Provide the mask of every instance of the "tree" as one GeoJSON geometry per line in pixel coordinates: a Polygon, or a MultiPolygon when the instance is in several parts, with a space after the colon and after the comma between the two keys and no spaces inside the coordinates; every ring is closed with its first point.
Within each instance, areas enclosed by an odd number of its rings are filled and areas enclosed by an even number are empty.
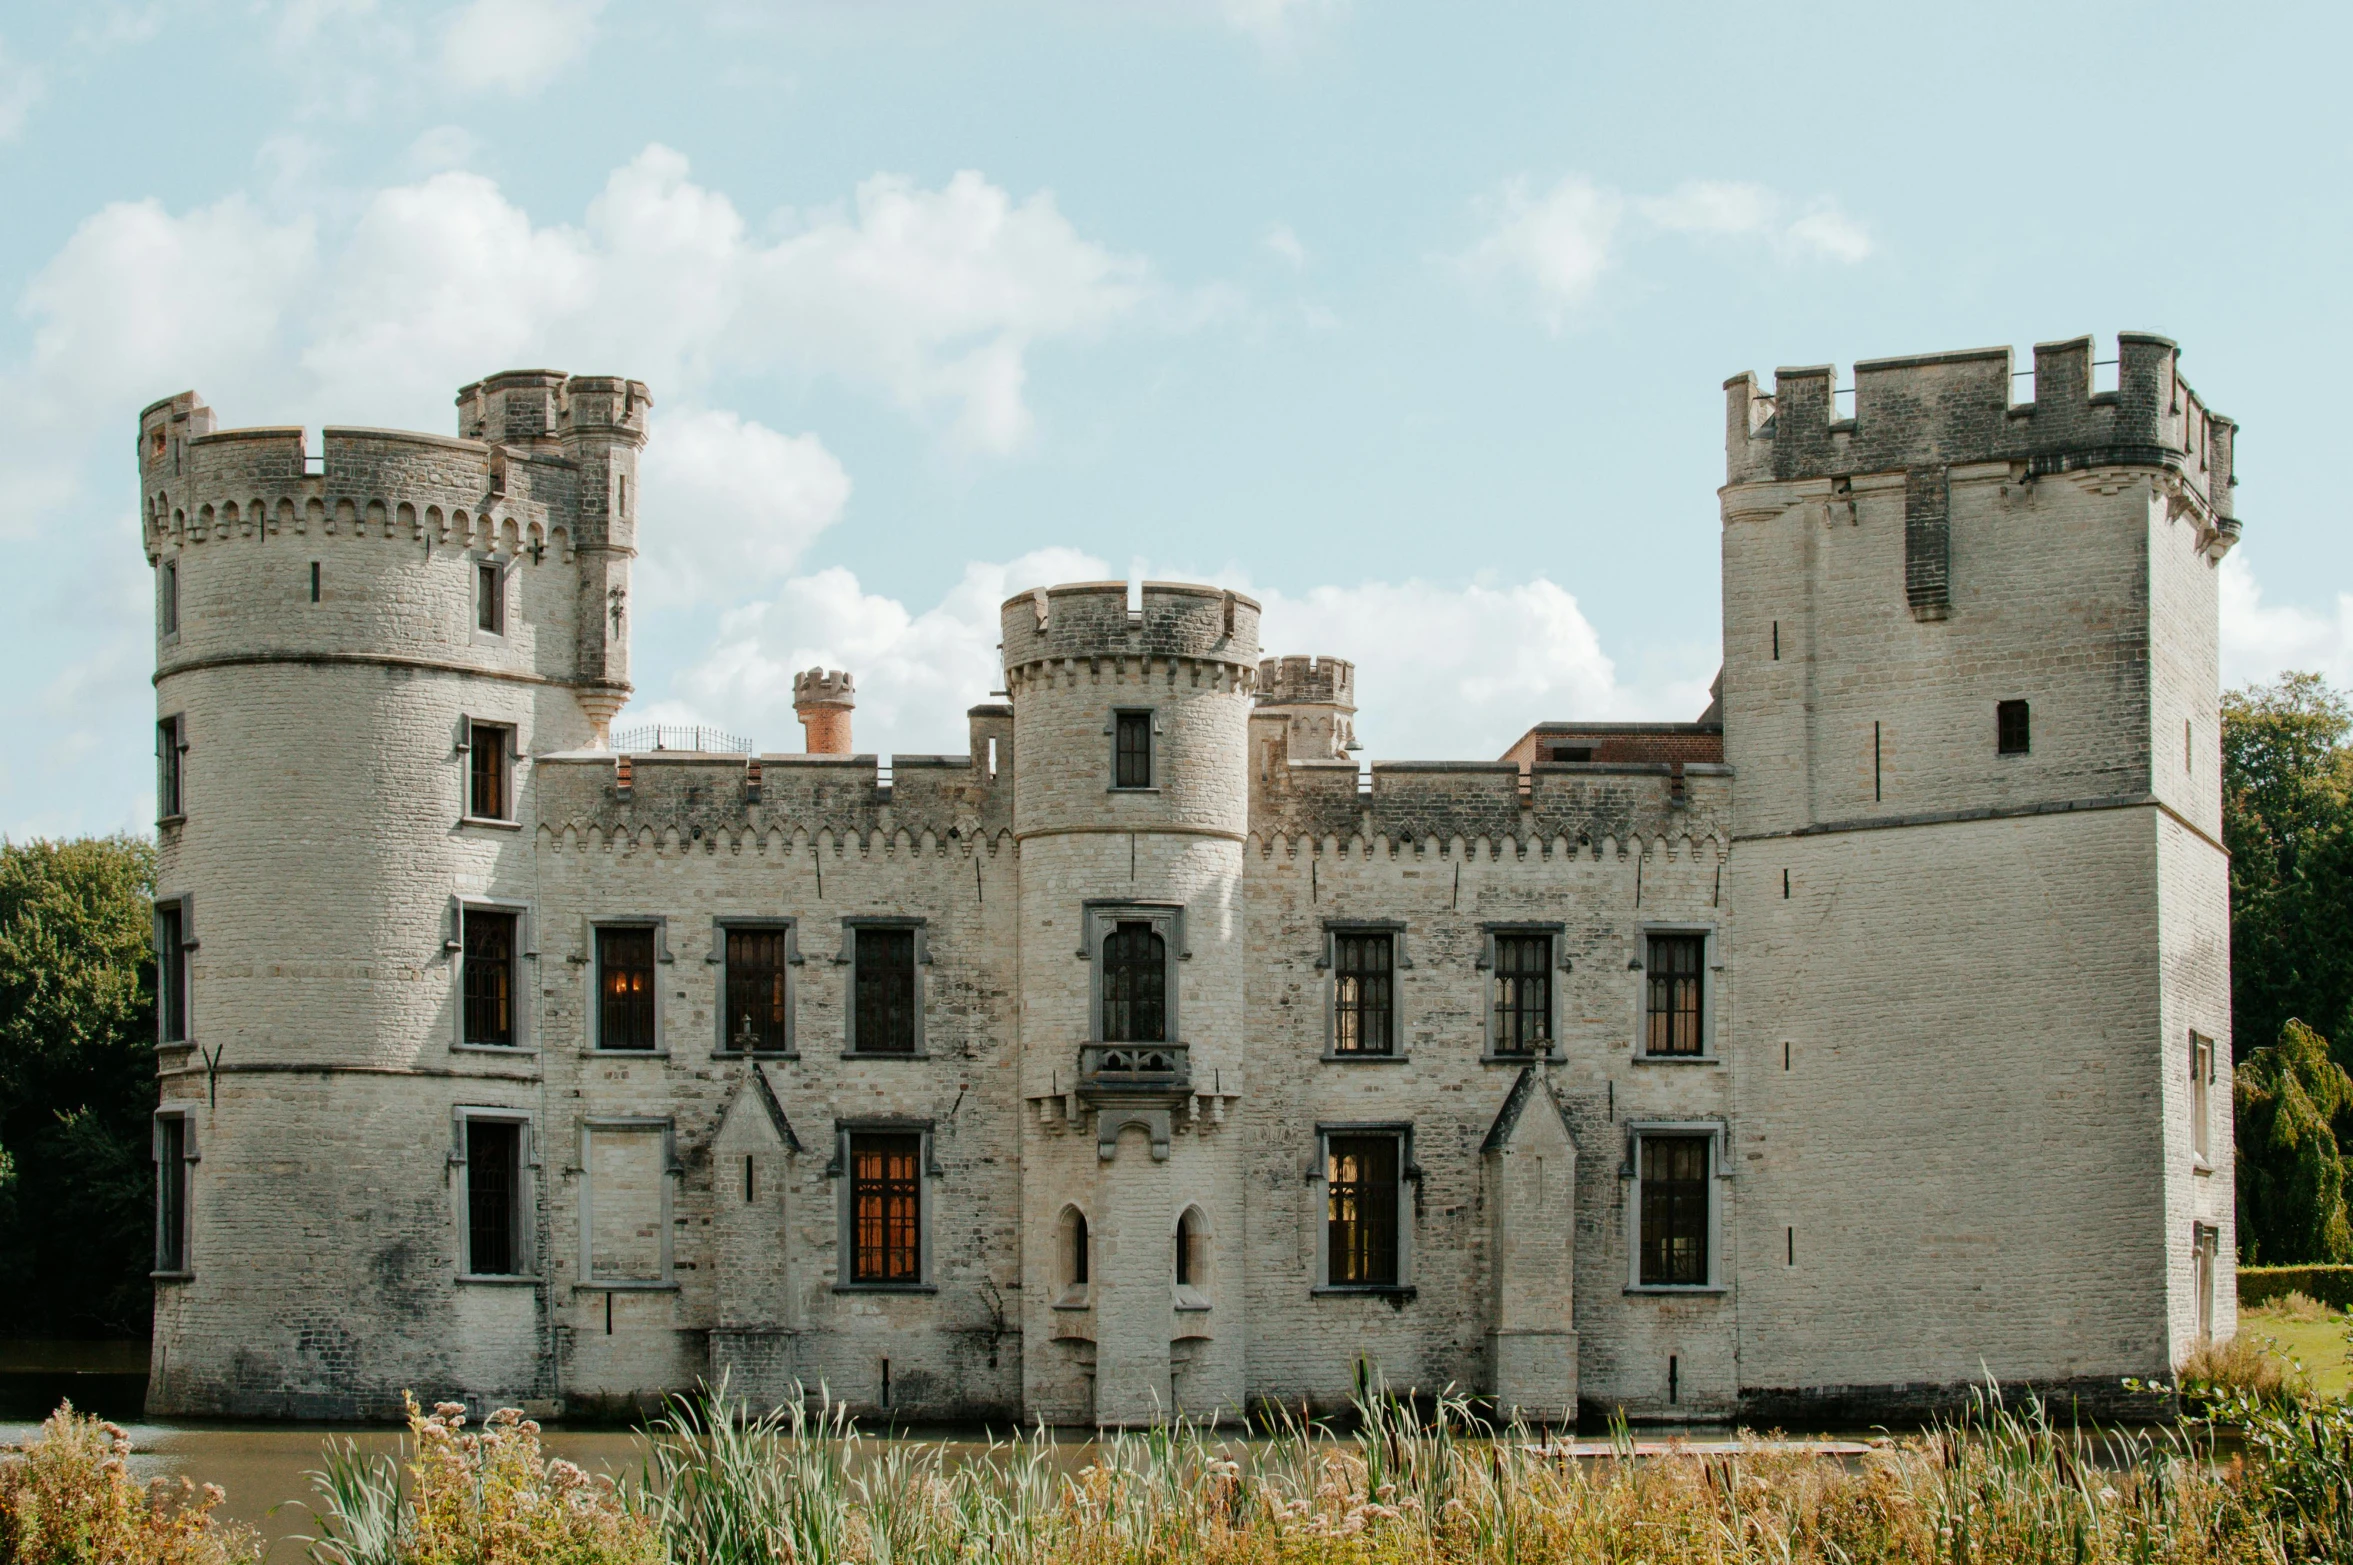
{"type": "Polygon", "coordinates": [[[2334,1038],[2342,1065],[2353,1046],[2353,943],[2344,938],[2353,903],[2353,749],[2346,742],[2353,718],[2345,699],[2315,674],[2288,673],[2275,684],[2231,691],[2223,699],[2224,836],[2231,855],[2234,1045],[2242,1051],[2278,1040],[2293,1017],[2334,1038]]]}
{"type": "Polygon", "coordinates": [[[2252,1050],[2236,1068],[2238,1245],[2243,1264],[2353,1261],[2353,1222],[2347,1204],[2348,1161],[2341,1148],[2345,1134],[2353,1131],[2353,1079],[2332,1056],[2328,1041],[2299,1021],[2288,1021],[2278,1042],[2252,1050]]]}
{"type": "Polygon", "coordinates": [[[146,1331],[151,1307],[152,1206],[148,1127],[155,1100],[151,926],[153,848],[139,839],[111,838],[0,844],[0,1145],[15,1174],[0,1183],[0,1336],[139,1335],[146,1331]]]}

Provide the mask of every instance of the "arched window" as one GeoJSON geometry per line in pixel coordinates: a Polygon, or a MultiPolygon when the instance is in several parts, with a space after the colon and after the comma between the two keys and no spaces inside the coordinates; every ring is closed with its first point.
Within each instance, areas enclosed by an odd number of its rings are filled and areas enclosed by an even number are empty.
{"type": "Polygon", "coordinates": [[[1198,1287],[1203,1280],[1205,1237],[1200,1216],[1196,1209],[1188,1208],[1178,1219],[1175,1236],[1174,1279],[1178,1287],[1198,1287]]]}
{"type": "Polygon", "coordinates": [[[1165,995],[1166,976],[1165,941],[1147,922],[1119,922],[1103,941],[1102,1004],[1102,1042],[1167,1042],[1165,995]]]}
{"type": "Polygon", "coordinates": [[[1090,1280],[1091,1245],[1088,1222],[1084,1214],[1074,1206],[1065,1208],[1061,1220],[1061,1246],[1066,1293],[1074,1295],[1084,1291],[1090,1280]]]}

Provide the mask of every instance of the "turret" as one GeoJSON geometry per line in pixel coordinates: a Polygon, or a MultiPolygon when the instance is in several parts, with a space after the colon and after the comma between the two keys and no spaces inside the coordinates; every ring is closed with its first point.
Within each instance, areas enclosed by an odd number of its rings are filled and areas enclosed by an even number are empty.
{"type": "Polygon", "coordinates": [[[850,755],[853,751],[851,716],[855,703],[854,687],[850,673],[813,668],[793,676],[795,711],[804,728],[806,753],[813,755],[850,755]]]}
{"type": "Polygon", "coordinates": [[[1261,660],[1253,728],[1264,729],[1267,719],[1278,720],[1292,760],[1345,760],[1357,746],[1352,726],[1355,712],[1353,664],[1345,660],[1292,655],[1261,660]]]}

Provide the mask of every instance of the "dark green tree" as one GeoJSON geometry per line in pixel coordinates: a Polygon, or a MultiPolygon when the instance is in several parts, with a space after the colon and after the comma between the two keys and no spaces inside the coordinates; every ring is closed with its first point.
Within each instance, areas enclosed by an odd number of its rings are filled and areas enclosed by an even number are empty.
{"type": "Polygon", "coordinates": [[[2340,1064],[2353,1047],[2353,942],[2346,939],[2353,910],[2353,748],[2347,745],[2353,709],[2316,674],[2288,673],[2275,683],[2228,692],[2223,701],[2224,835],[2231,855],[2234,1047],[2241,1053],[2280,1040],[2291,1017],[2335,1039],[2340,1064]]]}
{"type": "Polygon", "coordinates": [[[149,1324],[153,1221],[148,1130],[156,1092],[153,1050],[152,847],[142,840],[114,838],[0,844],[0,1142],[14,1177],[0,1180],[0,1336],[143,1335],[149,1324]]]}
{"type": "Polygon", "coordinates": [[[2238,1063],[2236,1077],[2238,1247],[2243,1264],[2353,1261],[2353,1216],[2349,1216],[2346,1189],[2349,1170],[2341,1139],[2353,1131],[2353,1079],[2333,1057],[2327,1040],[2300,1022],[2291,1019],[2277,1042],[2252,1050],[2238,1063]]]}

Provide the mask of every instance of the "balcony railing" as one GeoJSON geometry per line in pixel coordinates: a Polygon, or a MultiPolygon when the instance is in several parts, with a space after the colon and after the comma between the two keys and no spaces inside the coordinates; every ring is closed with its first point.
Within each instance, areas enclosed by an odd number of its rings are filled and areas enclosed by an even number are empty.
{"type": "Polygon", "coordinates": [[[1093,1043],[1080,1046],[1079,1079],[1081,1090],[1135,1090],[1184,1091],[1190,1088],[1189,1046],[1184,1043],[1093,1043]]]}
{"type": "Polygon", "coordinates": [[[655,724],[616,731],[612,737],[613,749],[623,753],[643,753],[665,751],[722,754],[749,754],[753,743],[747,738],[702,725],[667,725],[655,724]]]}

